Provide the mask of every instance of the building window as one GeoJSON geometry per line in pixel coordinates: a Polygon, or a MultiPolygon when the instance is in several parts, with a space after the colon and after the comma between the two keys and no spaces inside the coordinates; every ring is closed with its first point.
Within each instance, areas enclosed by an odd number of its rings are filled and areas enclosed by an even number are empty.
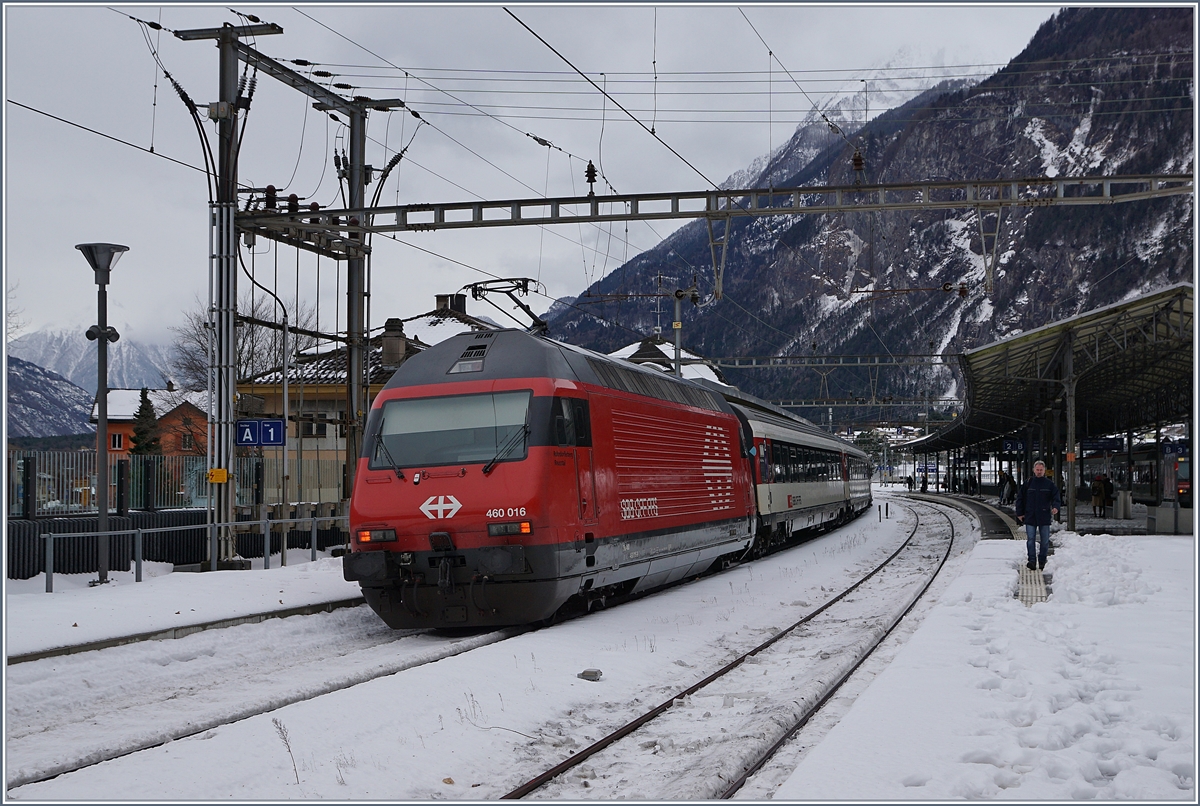
{"type": "Polygon", "coordinates": [[[194,443],[192,434],[189,432],[184,432],[181,437],[181,450],[186,451],[190,451],[194,449],[194,443]]]}
{"type": "Polygon", "coordinates": [[[110,433],[110,449],[116,451],[123,450],[123,433],[110,433]]]}

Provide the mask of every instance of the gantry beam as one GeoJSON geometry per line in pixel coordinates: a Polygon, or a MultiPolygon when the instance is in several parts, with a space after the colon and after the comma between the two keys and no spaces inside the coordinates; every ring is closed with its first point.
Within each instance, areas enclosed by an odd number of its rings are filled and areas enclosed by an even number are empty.
{"type": "MultiPolygon", "coordinates": [[[[1194,193],[1192,174],[993,180],[801,187],[789,189],[757,189],[522,199],[419,204],[323,211],[319,222],[302,228],[332,232],[394,232],[662,219],[743,217],[859,211],[1023,207],[1108,204],[1194,193]],[[355,228],[344,224],[351,217],[362,222],[355,228]]],[[[296,229],[299,217],[272,210],[239,214],[239,226],[276,231],[296,229]]]]}
{"type": "Polygon", "coordinates": [[[770,402],[783,408],[874,407],[886,406],[891,407],[909,407],[930,406],[963,405],[965,401],[955,398],[921,398],[899,399],[891,397],[887,397],[879,399],[859,398],[822,398],[795,400],[776,400],[770,402]]]}
{"type": "Polygon", "coordinates": [[[834,355],[726,357],[686,360],[682,363],[705,363],[723,368],[754,368],[847,367],[916,366],[920,365],[947,364],[958,361],[956,355],[945,356],[937,354],[897,354],[895,355],[834,355]]]}

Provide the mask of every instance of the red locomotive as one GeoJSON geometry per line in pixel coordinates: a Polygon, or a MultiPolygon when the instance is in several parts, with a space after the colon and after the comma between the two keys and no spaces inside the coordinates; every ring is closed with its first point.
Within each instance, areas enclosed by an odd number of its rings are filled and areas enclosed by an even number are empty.
{"type": "Polygon", "coordinates": [[[606,599],[658,587],[740,558],[795,529],[847,519],[870,503],[868,479],[865,498],[850,479],[865,466],[865,454],[803,421],[743,395],[732,406],[716,384],[702,385],[516,329],[458,335],[407,360],[372,404],[351,502],[352,551],[344,557],[344,578],[360,582],[367,602],[392,628],[498,626],[548,621],[570,600],[588,609],[606,599]],[[761,461],[782,446],[785,463],[761,461]],[[794,456],[791,451],[803,445],[811,453],[794,456]]]}

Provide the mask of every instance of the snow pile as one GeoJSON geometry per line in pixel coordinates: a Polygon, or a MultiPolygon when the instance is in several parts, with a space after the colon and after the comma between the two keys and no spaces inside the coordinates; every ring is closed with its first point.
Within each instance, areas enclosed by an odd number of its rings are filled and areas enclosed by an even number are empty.
{"type": "Polygon", "coordinates": [[[1059,533],[1047,572],[1053,572],[1051,601],[1027,608],[1012,597],[1025,549],[1022,541],[981,541],[964,571],[893,663],[855,703],[847,717],[804,757],[791,778],[774,793],[775,798],[949,799],[953,798],[1194,800],[1194,544],[1191,538],[1136,538],[1059,533]]]}

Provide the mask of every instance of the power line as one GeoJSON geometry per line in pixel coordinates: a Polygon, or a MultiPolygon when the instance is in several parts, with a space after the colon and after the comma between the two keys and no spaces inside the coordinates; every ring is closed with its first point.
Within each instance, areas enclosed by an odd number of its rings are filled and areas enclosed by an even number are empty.
{"type": "Polygon", "coordinates": [[[503,10],[540,41],[606,97],[625,113],[648,133],[657,140],[709,184],[716,189],[717,185],[647,126],[639,120],[585,74],[581,71],[562,54],[511,12],[507,7],[503,10]]]}
{"type": "Polygon", "coordinates": [[[202,173],[208,173],[205,169],[121,139],[58,116],[10,99],[5,100],[14,105],[80,129],[138,150],[145,153],[202,173]]]}

